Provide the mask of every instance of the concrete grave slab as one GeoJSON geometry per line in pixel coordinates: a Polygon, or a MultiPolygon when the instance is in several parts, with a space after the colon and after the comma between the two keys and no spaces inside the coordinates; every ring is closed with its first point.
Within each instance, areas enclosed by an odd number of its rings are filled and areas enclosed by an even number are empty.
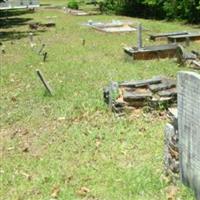
{"type": "Polygon", "coordinates": [[[200,42],[200,32],[198,33],[191,33],[183,35],[179,35],[169,36],[168,38],[168,42],[171,43],[183,42],[188,41],[196,41],[200,42]]]}
{"type": "Polygon", "coordinates": [[[142,48],[132,47],[126,47],[124,48],[124,52],[128,55],[133,57],[134,60],[149,60],[153,59],[168,58],[172,58],[177,57],[177,51],[178,45],[176,44],[169,44],[165,45],[149,46],[147,46],[142,48]]]}
{"type": "Polygon", "coordinates": [[[189,34],[189,32],[185,31],[181,31],[183,32],[172,32],[164,33],[154,34],[150,34],[149,39],[154,41],[161,40],[167,40],[169,36],[185,35],[189,34]]]}
{"type": "Polygon", "coordinates": [[[137,30],[137,29],[133,27],[133,22],[129,21],[114,20],[111,22],[94,22],[91,20],[87,21],[89,22],[82,24],[93,28],[96,30],[107,33],[115,33],[128,32],[132,32],[137,30]]]}

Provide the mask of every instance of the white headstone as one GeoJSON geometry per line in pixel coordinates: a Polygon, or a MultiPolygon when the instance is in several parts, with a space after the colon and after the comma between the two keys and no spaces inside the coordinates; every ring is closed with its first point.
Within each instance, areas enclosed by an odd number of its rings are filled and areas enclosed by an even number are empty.
{"type": "Polygon", "coordinates": [[[198,200],[200,200],[200,75],[196,73],[192,72],[179,72],[178,75],[178,115],[179,141],[180,163],[180,167],[181,177],[184,184],[190,187],[194,190],[198,200]]]}

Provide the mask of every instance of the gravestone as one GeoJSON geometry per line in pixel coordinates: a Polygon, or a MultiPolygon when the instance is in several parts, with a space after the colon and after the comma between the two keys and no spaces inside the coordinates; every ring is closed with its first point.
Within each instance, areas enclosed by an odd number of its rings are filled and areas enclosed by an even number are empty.
{"type": "Polygon", "coordinates": [[[190,72],[179,72],[178,77],[178,120],[179,142],[180,164],[180,170],[182,182],[186,185],[192,188],[195,192],[197,200],[200,200],[200,75],[196,73],[190,72]]]}

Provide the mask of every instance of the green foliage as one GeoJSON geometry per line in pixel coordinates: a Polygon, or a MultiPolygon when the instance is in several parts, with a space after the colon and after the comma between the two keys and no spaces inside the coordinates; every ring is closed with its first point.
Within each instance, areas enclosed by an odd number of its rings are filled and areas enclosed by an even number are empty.
{"type": "Polygon", "coordinates": [[[107,10],[115,11],[115,13],[121,13],[129,15],[142,17],[149,18],[156,18],[177,19],[183,19],[192,22],[200,23],[200,0],[146,0],[115,0],[117,1],[111,0],[104,0],[103,3],[103,7],[104,11],[109,11],[107,10]]]}
{"type": "Polygon", "coordinates": [[[79,9],[79,6],[77,1],[75,0],[70,0],[68,3],[68,8],[75,9],[79,9]]]}

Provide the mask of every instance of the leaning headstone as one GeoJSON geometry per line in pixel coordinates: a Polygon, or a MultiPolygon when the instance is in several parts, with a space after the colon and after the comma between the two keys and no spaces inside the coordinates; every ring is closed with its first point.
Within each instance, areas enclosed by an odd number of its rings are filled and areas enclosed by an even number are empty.
{"type": "Polygon", "coordinates": [[[178,77],[178,120],[179,142],[180,170],[182,182],[186,185],[192,188],[195,192],[197,199],[200,200],[200,75],[196,73],[192,72],[179,72],[178,77]]]}

